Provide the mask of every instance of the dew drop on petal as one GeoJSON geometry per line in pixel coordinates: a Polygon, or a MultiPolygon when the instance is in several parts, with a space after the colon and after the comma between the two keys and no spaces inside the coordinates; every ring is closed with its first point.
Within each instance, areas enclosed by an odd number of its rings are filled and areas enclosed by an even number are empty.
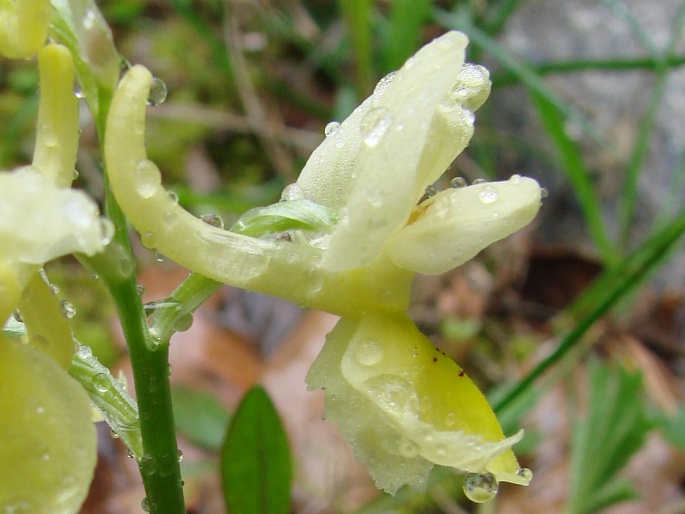
{"type": "Polygon", "coordinates": [[[155,259],[156,261],[161,263],[165,261],[165,258],[163,254],[159,252],[155,252],[155,259]]]}
{"type": "Polygon", "coordinates": [[[490,185],[488,185],[480,189],[479,194],[479,199],[482,203],[486,204],[490,204],[495,202],[498,198],[498,193],[495,187],[490,185]]]}
{"type": "Polygon", "coordinates": [[[533,476],[533,472],[528,468],[521,468],[517,471],[517,475],[519,476],[528,482],[532,480],[533,476]]]}
{"type": "Polygon", "coordinates": [[[161,104],[166,100],[167,96],[167,86],[162,80],[157,77],[153,77],[147,101],[148,105],[153,107],[161,104]]]}
{"type": "Polygon", "coordinates": [[[474,185],[482,184],[486,183],[486,180],[483,178],[477,178],[479,179],[475,179],[472,183],[474,185]]]}
{"type": "Polygon", "coordinates": [[[549,193],[547,189],[545,188],[541,188],[540,191],[540,195],[542,199],[547,198],[549,193]]]}
{"type": "Polygon", "coordinates": [[[430,185],[426,187],[425,192],[425,196],[429,198],[436,196],[438,192],[435,186],[431,185],[430,185]]]}
{"type": "Polygon", "coordinates": [[[355,357],[359,363],[365,366],[371,366],[376,364],[382,360],[384,352],[382,345],[378,342],[373,340],[365,340],[359,344],[355,352],[355,357]]]}
{"type": "Polygon", "coordinates": [[[223,229],[224,227],[223,219],[218,215],[214,213],[207,213],[200,217],[201,221],[216,228],[223,229]]]}
{"type": "Polygon", "coordinates": [[[513,184],[513,185],[517,185],[520,184],[521,180],[521,175],[517,174],[513,174],[509,179],[509,182],[513,184]]]}
{"type": "Polygon", "coordinates": [[[476,503],[484,503],[494,498],[498,491],[499,484],[493,474],[487,472],[482,474],[476,473],[468,473],[464,480],[463,489],[467,498],[476,503]]]}
{"type": "Polygon", "coordinates": [[[389,110],[382,108],[375,108],[366,113],[361,120],[360,125],[360,130],[365,144],[370,147],[374,147],[378,145],[386,134],[393,122],[393,116],[389,110]]]}
{"type": "Polygon", "coordinates": [[[143,198],[151,198],[156,192],[161,183],[161,176],[158,169],[154,163],[147,159],[142,159],[136,163],[136,189],[139,195],[143,198]]]}
{"type": "Polygon", "coordinates": [[[401,438],[398,444],[398,451],[401,456],[408,458],[416,457],[419,454],[420,448],[415,442],[407,438],[401,438]]]}
{"type": "Polygon", "coordinates": [[[324,133],[326,137],[330,137],[337,133],[339,129],[340,125],[340,123],[336,121],[331,121],[326,125],[324,129],[324,133]]]}
{"type": "Polygon", "coordinates": [[[450,182],[450,186],[453,188],[462,188],[467,186],[468,185],[466,179],[462,177],[458,176],[459,177],[454,177],[450,182]]]}
{"type": "Polygon", "coordinates": [[[193,322],[193,315],[190,313],[185,313],[180,316],[173,322],[172,329],[176,332],[183,332],[188,330],[192,326],[193,322]]]}
{"type": "Polygon", "coordinates": [[[141,284],[139,284],[136,286],[139,297],[140,296],[144,296],[143,295],[145,292],[145,286],[141,284]]]}
{"type": "Polygon", "coordinates": [[[142,510],[146,512],[150,512],[150,510],[147,497],[145,497],[141,502],[141,506],[142,510]]]}
{"type": "Polygon", "coordinates": [[[167,191],[167,195],[170,201],[175,205],[177,204],[179,199],[178,196],[175,192],[171,191],[167,191]]]}
{"type": "Polygon", "coordinates": [[[364,382],[364,388],[371,399],[382,409],[394,416],[406,416],[414,418],[418,417],[419,403],[416,393],[409,382],[402,378],[388,374],[383,374],[372,377],[364,382]]]}
{"type": "Polygon", "coordinates": [[[107,218],[103,216],[99,219],[101,235],[101,243],[106,246],[111,242],[115,234],[115,228],[113,223],[107,218]]]}
{"type": "Polygon", "coordinates": [[[182,450],[179,449],[177,455],[177,459],[180,464],[183,461],[184,455],[182,451],[182,450]]]}
{"type": "Polygon", "coordinates": [[[372,103],[376,107],[385,93],[388,87],[393,81],[398,72],[394,71],[389,73],[380,80],[375,87],[372,96],[372,103]]]}
{"type": "Polygon", "coordinates": [[[74,181],[78,179],[80,175],[79,171],[76,169],[75,168],[72,172],[72,180],[74,181]]]}
{"type": "Polygon", "coordinates": [[[300,185],[296,183],[286,185],[281,195],[281,201],[290,201],[304,199],[305,195],[304,191],[300,185]]]}

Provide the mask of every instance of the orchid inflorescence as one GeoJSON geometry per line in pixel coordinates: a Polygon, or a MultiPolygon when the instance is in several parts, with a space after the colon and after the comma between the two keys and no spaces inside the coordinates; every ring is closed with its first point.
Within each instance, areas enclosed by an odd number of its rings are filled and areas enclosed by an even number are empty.
{"type": "Polygon", "coordinates": [[[7,465],[0,468],[0,507],[32,502],[32,512],[76,512],[86,493],[95,461],[95,440],[88,399],[82,387],[67,375],[74,348],[68,321],[56,314],[49,320],[56,328],[48,334],[31,311],[55,312],[56,299],[39,268],[47,261],[71,253],[94,255],[110,241],[112,228],[85,193],[70,189],[78,141],[77,101],[73,93],[74,64],[93,68],[91,88],[113,91],[110,99],[101,94],[99,108],[107,109],[103,157],[109,187],[121,209],[147,246],[196,273],[223,283],[284,298],[305,307],[324,310],[341,316],[306,378],[309,388],[325,390],[325,417],[337,424],[380,488],[392,493],[405,484],[425,489],[429,471],[437,464],[468,473],[465,489],[474,502],[492,498],[500,480],[527,486],[532,472],[519,466],[511,447],[522,438],[522,431],[506,438],[487,400],[459,366],[435,348],[406,315],[414,274],[440,274],[459,266],[487,246],[530,223],[541,205],[541,189],[535,180],[515,175],[503,182],[462,184],[422,199],[473,136],[474,113],[490,94],[489,74],[484,67],[463,62],[467,37],[451,31],[425,46],[399,70],[380,80],[373,93],[344,122],[328,124],[325,140],[314,152],[295,183],[288,186],[277,204],[247,212],[231,229],[204,222],[183,209],[163,187],[160,170],[145,154],[145,118],[153,76],[143,65],[129,68],[114,89],[111,38],[92,2],[57,1],[61,24],[77,36],[64,43],[43,45],[49,21],[49,2],[10,2],[0,27],[0,54],[26,58],[39,51],[41,99],[34,164],[0,175],[0,229],[4,238],[0,253],[0,312],[5,320],[18,308],[25,321],[28,344],[4,335],[0,341],[0,384],[4,414],[0,423],[0,454],[7,465]]]}

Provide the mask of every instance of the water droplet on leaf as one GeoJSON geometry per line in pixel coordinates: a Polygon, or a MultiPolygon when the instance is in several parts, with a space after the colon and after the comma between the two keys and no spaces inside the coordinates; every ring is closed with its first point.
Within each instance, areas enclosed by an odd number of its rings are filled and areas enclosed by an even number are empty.
{"type": "Polygon", "coordinates": [[[93,378],[93,384],[96,390],[101,393],[106,393],[109,389],[111,384],[106,374],[104,373],[97,373],[93,378]]]}
{"type": "Polygon", "coordinates": [[[61,303],[61,307],[62,313],[65,318],[70,319],[74,317],[76,313],[76,309],[75,308],[69,301],[65,300],[64,299],[61,303]]]}
{"type": "Polygon", "coordinates": [[[141,159],[136,165],[136,189],[139,195],[143,198],[151,198],[156,192],[161,183],[161,176],[157,167],[153,162],[147,159],[141,159]]]}

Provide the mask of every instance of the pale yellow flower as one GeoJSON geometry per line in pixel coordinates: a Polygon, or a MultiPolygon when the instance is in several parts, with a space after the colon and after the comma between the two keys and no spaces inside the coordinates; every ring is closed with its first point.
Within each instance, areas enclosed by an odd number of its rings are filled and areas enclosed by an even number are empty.
{"type": "Polygon", "coordinates": [[[521,434],[506,439],[485,398],[457,365],[439,353],[405,315],[414,273],[438,274],[458,266],[489,245],[528,224],[540,208],[540,186],[532,179],[516,176],[507,181],[449,189],[417,205],[425,191],[467,145],[473,133],[474,112],[489,95],[489,75],[483,67],[463,63],[467,37],[451,31],[423,48],[397,72],[380,81],[373,94],[341,124],[327,127],[327,138],[311,156],[297,182],[284,190],[283,201],[309,200],[335,213],[337,224],[321,232],[293,231],[292,242],[272,237],[246,237],[202,222],[178,206],[162,187],[160,171],[146,156],[144,138],[146,102],[152,78],[146,69],[136,65],[123,79],[114,96],[104,149],[111,187],[121,207],[141,235],[143,243],[195,272],[225,283],[286,298],[303,306],[326,310],[343,316],[306,379],[310,387],[326,389],[326,417],[336,422],[352,444],[359,459],[367,465],[379,486],[392,493],[405,483],[424,488],[429,470],[436,464],[524,485],[530,481],[530,471],[520,469],[511,448],[521,434]]]}

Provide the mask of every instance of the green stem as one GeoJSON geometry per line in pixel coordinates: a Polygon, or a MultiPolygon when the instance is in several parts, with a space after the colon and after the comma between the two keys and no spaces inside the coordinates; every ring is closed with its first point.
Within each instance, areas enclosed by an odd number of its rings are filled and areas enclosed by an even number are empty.
{"type": "MultiPolygon", "coordinates": [[[[150,514],[184,514],[185,510],[177,444],[172,406],[169,376],[168,345],[157,344],[150,335],[142,302],[138,293],[134,259],[129,239],[126,219],[109,188],[107,188],[106,211],[115,228],[114,238],[104,253],[86,260],[87,264],[102,278],[114,300],[130,356],[138,405],[143,448],[143,457],[138,461],[147,497],[145,501],[150,514]]],[[[111,95],[101,95],[97,123],[101,144],[104,140],[104,130],[111,95]]]]}
{"type": "MultiPolygon", "coordinates": [[[[623,72],[637,70],[658,71],[661,67],[672,68],[678,68],[685,65],[685,55],[672,55],[663,60],[651,58],[621,58],[599,59],[583,59],[533,64],[528,64],[530,70],[539,75],[545,75],[559,73],[569,73],[584,72],[593,70],[623,72]]],[[[513,71],[503,71],[493,74],[492,79],[493,87],[512,85],[520,82],[520,77],[513,71]]]]}

